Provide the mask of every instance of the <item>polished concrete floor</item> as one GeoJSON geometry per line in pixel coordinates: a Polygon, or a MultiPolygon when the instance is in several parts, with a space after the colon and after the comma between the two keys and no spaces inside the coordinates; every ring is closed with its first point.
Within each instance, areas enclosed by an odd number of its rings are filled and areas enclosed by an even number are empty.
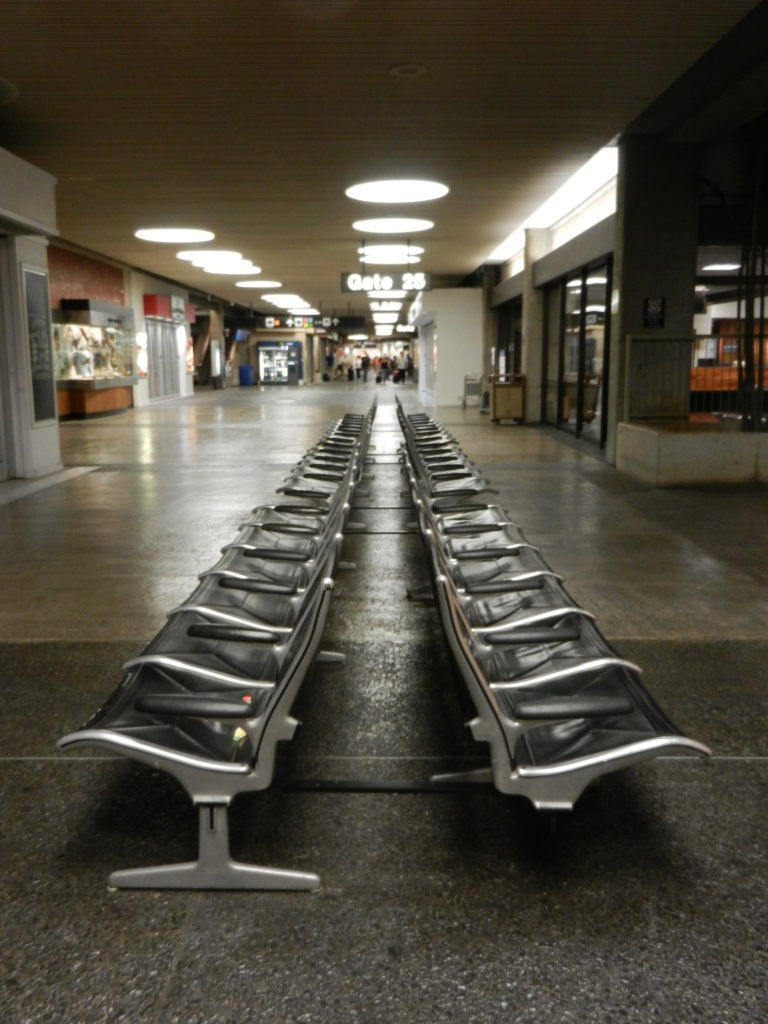
{"type": "MultiPolygon", "coordinates": [[[[657,1022],[668,1024],[756,1024],[768,1020],[766,879],[768,748],[768,487],[655,490],[619,474],[590,452],[543,428],[492,425],[476,408],[432,410],[498,487],[505,506],[621,653],[644,667],[647,687],[684,732],[712,746],[712,760],[663,759],[609,776],[554,828],[519,802],[489,790],[433,792],[424,783],[435,769],[481,766],[485,749],[468,739],[461,699],[433,607],[409,601],[405,591],[426,578],[399,472],[393,387],[343,383],[299,389],[213,391],[91,422],[61,424],[65,472],[42,482],[0,484],[0,611],[2,835],[2,1021],[233,1024],[240,1021],[385,1024],[657,1022]],[[367,529],[346,539],[344,557],[358,568],[340,573],[323,646],[348,654],[345,666],[317,665],[305,683],[296,710],[304,725],[282,752],[273,789],[236,800],[231,816],[233,853],[245,860],[318,871],[324,883],[318,894],[114,891],[105,882],[114,868],[187,859],[194,854],[196,822],[188,797],[166,775],[102,753],[57,754],[55,739],[83,723],[118,682],[121,663],[144,646],[228,540],[250,506],[270,501],[285,475],[333,417],[366,407],[378,397],[372,489],[353,514],[367,529]]],[[[419,406],[408,384],[398,390],[410,410],[419,406]]]]}

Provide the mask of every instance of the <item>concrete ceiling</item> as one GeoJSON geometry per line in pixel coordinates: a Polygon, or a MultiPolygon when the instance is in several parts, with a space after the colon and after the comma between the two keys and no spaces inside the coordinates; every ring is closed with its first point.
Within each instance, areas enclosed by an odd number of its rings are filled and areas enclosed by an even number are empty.
{"type": "Polygon", "coordinates": [[[28,0],[4,6],[0,75],[11,86],[0,92],[2,146],[57,177],[58,224],[62,240],[224,299],[274,313],[255,293],[235,287],[235,278],[208,275],[175,258],[179,248],[135,240],[133,231],[145,226],[192,225],[215,231],[213,246],[240,251],[270,277],[328,313],[360,315],[368,310],[359,297],[340,293],[340,273],[358,269],[355,218],[405,212],[435,220],[435,229],[417,238],[427,251],[420,266],[445,283],[457,283],[485,262],[490,252],[584,161],[619,133],[756,5],[752,0],[649,1],[645,3],[491,0],[470,4],[457,0],[250,0],[57,0],[28,0]],[[390,210],[355,202],[344,195],[346,186],[359,181],[402,176],[436,178],[451,187],[443,200],[390,210]],[[398,78],[390,68],[418,64],[424,74],[398,78]]]}

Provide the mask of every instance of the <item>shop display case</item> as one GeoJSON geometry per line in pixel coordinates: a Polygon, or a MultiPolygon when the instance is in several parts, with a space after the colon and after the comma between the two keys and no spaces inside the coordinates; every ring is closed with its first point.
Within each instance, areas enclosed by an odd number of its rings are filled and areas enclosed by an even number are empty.
{"type": "Polygon", "coordinates": [[[59,416],[82,416],[116,411],[133,406],[133,385],[137,383],[137,350],[134,331],[133,312],[130,308],[87,300],[62,299],[60,310],[53,310],[53,347],[58,399],[59,416]]]}

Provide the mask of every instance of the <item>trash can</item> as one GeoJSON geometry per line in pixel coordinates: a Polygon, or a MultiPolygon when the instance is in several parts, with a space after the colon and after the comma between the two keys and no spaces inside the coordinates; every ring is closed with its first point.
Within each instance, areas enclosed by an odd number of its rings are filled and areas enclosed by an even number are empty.
{"type": "Polygon", "coordinates": [[[239,386],[253,386],[253,367],[249,364],[241,364],[239,367],[239,386]]]}
{"type": "Polygon", "coordinates": [[[518,374],[498,374],[491,376],[491,387],[490,400],[491,410],[490,415],[493,422],[499,422],[503,419],[525,421],[525,391],[526,387],[525,376],[518,374]]]}

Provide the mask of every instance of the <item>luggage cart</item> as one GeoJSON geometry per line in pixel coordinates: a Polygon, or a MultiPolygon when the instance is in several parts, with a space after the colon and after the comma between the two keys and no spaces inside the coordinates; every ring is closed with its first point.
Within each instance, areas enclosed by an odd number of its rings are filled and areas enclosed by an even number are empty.
{"type": "Polygon", "coordinates": [[[482,375],[469,374],[464,376],[464,391],[461,397],[461,408],[466,409],[467,405],[480,405],[482,400],[482,375]]]}

